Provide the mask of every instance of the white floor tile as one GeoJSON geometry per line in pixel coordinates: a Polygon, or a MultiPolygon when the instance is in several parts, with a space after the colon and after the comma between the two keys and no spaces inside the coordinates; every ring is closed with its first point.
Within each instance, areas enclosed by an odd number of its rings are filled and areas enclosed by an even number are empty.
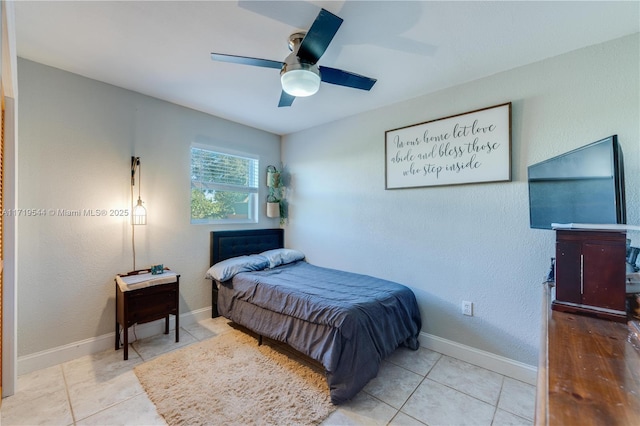
{"type": "Polygon", "coordinates": [[[498,408],[527,419],[533,420],[535,412],[535,400],[536,388],[533,386],[508,377],[505,377],[502,391],[498,405],[498,408]]]}
{"type": "Polygon", "coordinates": [[[378,375],[367,384],[364,389],[366,392],[397,409],[401,408],[402,406],[423,380],[423,376],[407,370],[394,364],[387,362],[383,362],[378,375]]]}
{"type": "Polygon", "coordinates": [[[72,416],[70,405],[65,388],[48,393],[44,392],[36,393],[26,400],[19,395],[13,396],[3,399],[0,424],[4,426],[19,425],[72,425],[74,420],[72,416]]]}
{"type": "Polygon", "coordinates": [[[391,426],[425,426],[425,424],[399,411],[389,424],[391,426]]]}
{"type": "Polygon", "coordinates": [[[91,355],[84,356],[62,364],[62,369],[67,385],[72,386],[84,382],[96,382],[94,383],[106,382],[132,370],[137,365],[143,362],[136,352],[130,349],[129,352],[129,360],[123,361],[123,349],[117,351],[113,350],[108,350],[91,355]]]}
{"type": "Polygon", "coordinates": [[[129,371],[105,381],[88,381],[68,386],[69,397],[74,416],[76,420],[82,420],[98,412],[129,399],[134,396],[145,393],[137,377],[133,371],[129,371]]]}
{"type": "Polygon", "coordinates": [[[420,348],[416,351],[404,347],[400,347],[386,359],[388,361],[420,375],[426,376],[442,355],[438,353],[425,348],[420,348]]]}
{"type": "Polygon", "coordinates": [[[77,422],[76,425],[81,426],[98,426],[111,425],[134,426],[144,425],[147,426],[163,426],[167,424],[163,418],[157,413],[155,405],[151,402],[145,393],[143,393],[97,413],[82,420],[77,422]]]}
{"type": "Polygon", "coordinates": [[[534,421],[517,416],[513,414],[500,409],[498,409],[495,414],[492,426],[532,426],[534,421]]]}
{"type": "Polygon", "coordinates": [[[428,375],[428,378],[493,405],[497,404],[502,385],[503,376],[499,374],[444,355],[432,369],[428,375]]]}
{"type": "Polygon", "coordinates": [[[183,328],[199,341],[205,340],[228,331],[232,329],[229,325],[230,321],[223,317],[216,317],[203,320],[189,325],[183,328]]]}
{"type": "MultiPolygon", "coordinates": [[[[534,411],[535,387],[471,365],[423,348],[415,352],[401,347],[383,362],[378,377],[374,379],[351,401],[342,405],[323,422],[322,426],[345,425],[393,425],[418,426],[440,424],[474,424],[495,425],[531,425],[534,411]]],[[[173,332],[168,335],[163,334],[135,342],[130,346],[128,362],[123,360],[123,350],[109,350],[18,377],[18,393],[3,400],[0,421],[2,426],[21,425],[165,425],[132,370],[135,366],[154,357],[225,332],[232,328],[225,318],[208,319],[181,329],[180,342],[176,344],[173,332]]]]}
{"type": "Polygon", "coordinates": [[[10,398],[14,404],[18,404],[22,402],[27,402],[31,399],[54,392],[66,390],[62,367],[57,365],[26,374],[18,377],[17,382],[17,388],[18,392],[10,398]]]}
{"type": "Polygon", "coordinates": [[[427,378],[422,383],[400,411],[429,425],[491,425],[495,409],[493,405],[483,402],[470,396],[433,381],[427,378]]]}
{"type": "MultiPolygon", "coordinates": [[[[137,352],[144,361],[147,361],[155,357],[189,345],[198,341],[196,338],[187,332],[181,332],[179,335],[180,342],[175,342],[175,334],[172,330],[169,334],[162,334],[139,340],[132,343],[131,345],[135,352],[137,352]]],[[[129,354],[130,355],[132,351],[130,349],[129,354]]]]}
{"type": "Polygon", "coordinates": [[[0,417],[0,425],[36,425],[53,424],[68,425],[73,424],[73,419],[65,385],[62,368],[58,365],[20,376],[17,381],[17,394],[3,399],[0,417]]]}
{"type": "Polygon", "coordinates": [[[366,425],[376,426],[377,425],[386,425],[396,414],[397,410],[390,406],[364,392],[360,392],[350,401],[338,407],[321,425],[326,426],[366,425]]]}

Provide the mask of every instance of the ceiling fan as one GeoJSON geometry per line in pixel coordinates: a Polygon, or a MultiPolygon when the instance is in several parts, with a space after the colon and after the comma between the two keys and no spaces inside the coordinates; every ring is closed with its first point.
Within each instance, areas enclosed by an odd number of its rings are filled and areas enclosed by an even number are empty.
{"type": "Polygon", "coordinates": [[[338,69],[318,65],[317,62],[326,50],[344,20],[322,8],[308,32],[295,32],[289,38],[289,48],[291,52],[283,62],[264,59],[218,53],[211,53],[212,60],[270,68],[280,69],[282,91],[278,107],[290,107],[296,97],[311,96],[317,92],[321,81],[332,84],[369,91],[377,81],[374,79],[338,69]]]}

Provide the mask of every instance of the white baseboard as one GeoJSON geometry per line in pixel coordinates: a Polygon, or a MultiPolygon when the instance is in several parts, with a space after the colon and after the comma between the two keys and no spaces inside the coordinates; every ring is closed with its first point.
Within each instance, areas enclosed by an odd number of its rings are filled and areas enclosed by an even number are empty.
{"type": "Polygon", "coordinates": [[[498,373],[535,386],[537,378],[537,367],[526,364],[485,351],[468,346],[433,335],[421,332],[419,338],[421,346],[440,353],[469,363],[498,373]]]}
{"type": "MultiPolygon", "coordinates": [[[[18,375],[24,374],[63,363],[80,357],[93,354],[115,348],[115,330],[114,332],[31,354],[18,357],[17,364],[18,375]]],[[[133,342],[136,338],[141,339],[153,336],[164,332],[165,319],[162,319],[157,321],[135,326],[135,336],[133,326],[129,330],[129,342],[133,342]]],[[[186,326],[207,318],[211,318],[211,307],[180,314],[180,323],[181,327],[186,326]]],[[[175,329],[175,316],[170,316],[170,330],[175,329]]]]}
{"type": "MultiPolygon", "coordinates": [[[[537,368],[532,366],[436,336],[421,332],[419,338],[421,346],[429,349],[533,385],[536,383],[537,368]]],[[[18,357],[17,364],[18,375],[24,374],[63,363],[80,357],[97,353],[114,348],[115,344],[115,332],[113,332],[36,353],[18,357]]],[[[164,320],[135,326],[135,337],[133,328],[129,329],[130,343],[135,339],[144,339],[164,332],[164,320]]],[[[186,326],[211,317],[211,307],[180,314],[180,326],[186,326]]],[[[175,319],[172,315],[170,319],[170,329],[175,329],[175,319]]]]}

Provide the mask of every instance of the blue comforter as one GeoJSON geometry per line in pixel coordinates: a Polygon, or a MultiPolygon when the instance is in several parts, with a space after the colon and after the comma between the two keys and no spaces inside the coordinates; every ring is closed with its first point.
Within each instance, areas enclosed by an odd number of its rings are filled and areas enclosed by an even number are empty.
{"type": "Polygon", "coordinates": [[[421,327],[421,320],[415,296],[409,288],[396,283],[368,276],[319,267],[302,261],[262,271],[238,273],[233,279],[221,284],[218,296],[218,307],[220,314],[262,335],[285,343],[316,360],[324,366],[333,404],[339,404],[350,399],[377,375],[381,361],[402,344],[414,350],[419,347],[418,338],[421,327]]]}

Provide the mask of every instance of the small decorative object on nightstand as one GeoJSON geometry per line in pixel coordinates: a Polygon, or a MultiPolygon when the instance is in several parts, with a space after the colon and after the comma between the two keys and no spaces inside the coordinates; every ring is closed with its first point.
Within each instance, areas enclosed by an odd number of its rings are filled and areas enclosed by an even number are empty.
{"type": "Polygon", "coordinates": [[[179,281],[180,275],[164,267],[163,274],[152,274],[150,269],[139,270],[117,275],[115,279],[116,295],[115,350],[120,349],[120,325],[123,330],[124,360],[128,360],[128,328],[134,324],[141,324],[165,318],[165,334],[169,334],[169,315],[175,315],[175,341],[179,342],[179,281]]]}

